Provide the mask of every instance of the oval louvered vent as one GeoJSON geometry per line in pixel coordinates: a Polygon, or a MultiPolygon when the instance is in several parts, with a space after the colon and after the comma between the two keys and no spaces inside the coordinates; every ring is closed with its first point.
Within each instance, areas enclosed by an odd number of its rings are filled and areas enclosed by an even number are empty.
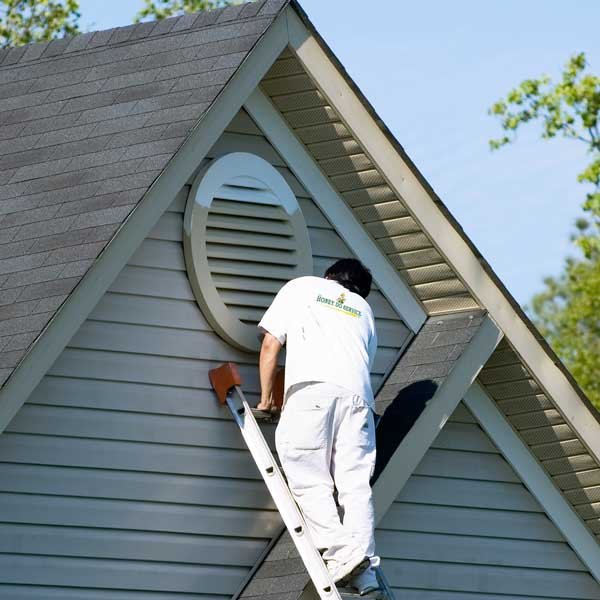
{"type": "Polygon", "coordinates": [[[255,351],[259,349],[256,326],[275,295],[284,283],[295,277],[312,274],[312,255],[307,227],[295,195],[279,172],[268,162],[257,156],[246,153],[231,153],[212,162],[194,181],[186,207],[184,226],[184,247],[187,270],[194,294],[206,318],[218,334],[232,344],[245,350],[255,351]]]}

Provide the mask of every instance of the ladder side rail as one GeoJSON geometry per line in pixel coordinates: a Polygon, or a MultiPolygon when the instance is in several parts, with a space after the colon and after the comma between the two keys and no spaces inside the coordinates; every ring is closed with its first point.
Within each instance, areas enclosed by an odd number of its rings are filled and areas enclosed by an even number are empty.
{"type": "Polygon", "coordinates": [[[253,414],[240,387],[237,385],[227,392],[226,403],[239,427],[248,448],[251,453],[264,481],[295,544],[319,596],[324,600],[341,600],[341,596],[332,580],[321,556],[313,543],[305,521],[295,501],[253,414]]]}
{"type": "Polygon", "coordinates": [[[388,600],[395,600],[394,594],[387,578],[384,574],[381,566],[377,566],[375,570],[378,581],[380,585],[383,590],[385,598],[388,600]]]}

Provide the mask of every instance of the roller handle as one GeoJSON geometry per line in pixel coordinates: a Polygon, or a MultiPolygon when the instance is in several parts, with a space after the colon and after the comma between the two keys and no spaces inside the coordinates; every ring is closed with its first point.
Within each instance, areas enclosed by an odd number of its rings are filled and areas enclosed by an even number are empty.
{"type": "Polygon", "coordinates": [[[237,386],[241,386],[242,380],[236,365],[230,362],[227,362],[220,366],[209,371],[209,379],[220,403],[225,405],[226,401],[227,395],[232,388],[237,386]]]}

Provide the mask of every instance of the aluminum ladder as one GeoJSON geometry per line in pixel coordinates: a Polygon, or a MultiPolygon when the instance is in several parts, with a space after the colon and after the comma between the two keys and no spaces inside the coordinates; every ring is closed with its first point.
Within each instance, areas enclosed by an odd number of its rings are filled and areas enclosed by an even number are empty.
{"type": "MultiPolygon", "coordinates": [[[[209,372],[210,381],[220,403],[228,407],[237,425],[281,516],[283,521],[291,536],[317,593],[321,600],[341,600],[361,597],[348,591],[338,589],[332,579],[319,552],[313,543],[305,521],[290,491],[286,481],[259,427],[253,410],[246,400],[241,387],[241,377],[235,363],[225,363],[209,372]]],[[[281,406],[283,395],[283,379],[281,371],[276,381],[273,394],[276,399],[276,405],[281,406]]],[[[377,568],[377,577],[387,599],[393,600],[394,596],[381,570],[377,568]]],[[[364,595],[363,600],[370,597],[364,595]]]]}

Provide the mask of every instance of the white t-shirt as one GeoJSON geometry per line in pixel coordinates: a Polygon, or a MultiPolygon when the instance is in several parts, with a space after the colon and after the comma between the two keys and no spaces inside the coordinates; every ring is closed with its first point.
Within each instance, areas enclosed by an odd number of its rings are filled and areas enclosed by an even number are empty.
{"type": "Polygon", "coordinates": [[[372,310],[366,300],[334,281],[312,276],[307,276],[291,280],[280,289],[258,326],[260,331],[270,333],[286,346],[285,390],[296,384],[311,381],[327,382],[338,385],[360,396],[372,406],[374,402],[370,379],[370,373],[377,347],[377,338],[372,310]]]}

